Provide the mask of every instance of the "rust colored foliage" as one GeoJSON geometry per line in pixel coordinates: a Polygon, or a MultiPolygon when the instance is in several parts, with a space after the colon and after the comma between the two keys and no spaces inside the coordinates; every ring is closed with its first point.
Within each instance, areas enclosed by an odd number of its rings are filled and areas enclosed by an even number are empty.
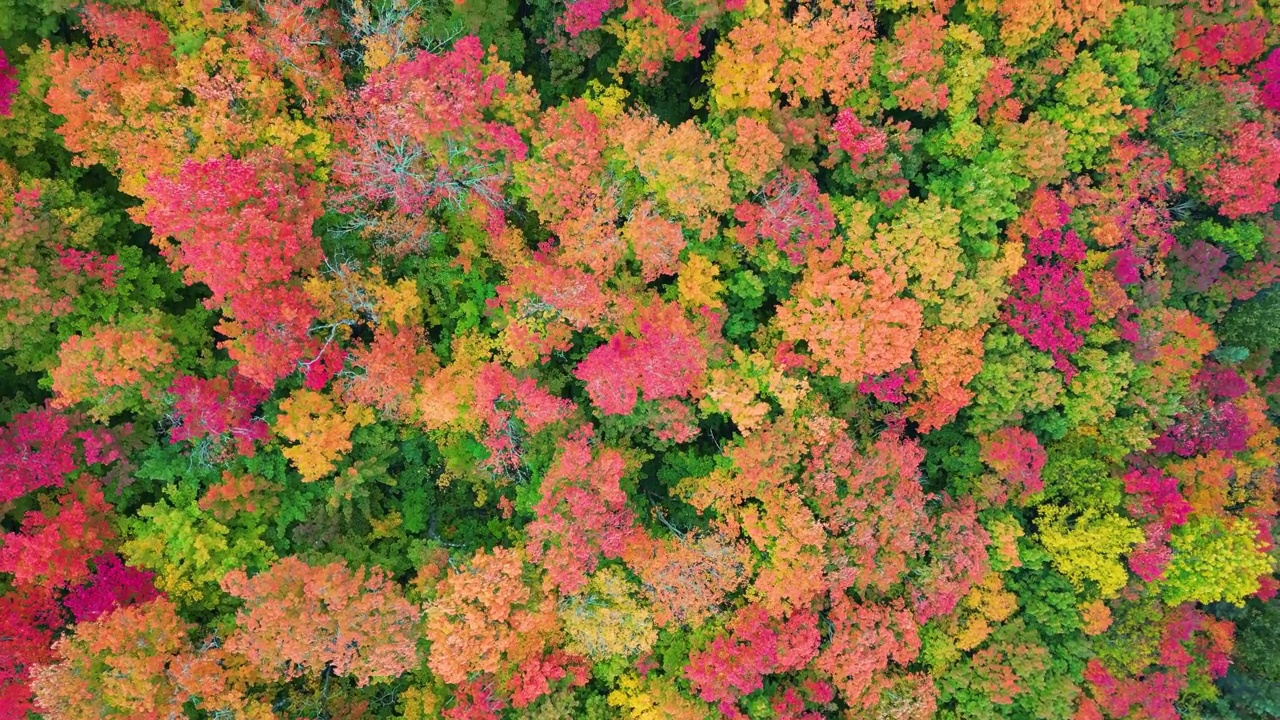
{"type": "Polygon", "coordinates": [[[333,158],[336,187],[331,190],[329,204],[352,216],[352,227],[394,247],[421,248],[427,225],[419,218],[435,209],[462,209],[476,202],[495,212],[504,206],[503,188],[511,173],[511,162],[524,159],[528,151],[518,128],[510,122],[529,100],[519,79],[495,59],[487,59],[479,40],[473,36],[459,39],[450,51],[435,54],[420,50],[415,57],[372,72],[352,104],[352,115],[338,127],[348,147],[333,158]]]}
{"type": "Polygon", "coordinates": [[[174,139],[147,133],[147,128],[126,139],[127,130],[118,130],[125,111],[139,105],[170,107],[176,104],[180,92],[170,84],[162,82],[160,75],[172,72],[175,64],[166,28],[153,17],[139,10],[113,8],[100,2],[85,3],[82,19],[83,27],[95,41],[91,49],[79,48],[69,53],[52,55],[50,71],[53,82],[46,99],[53,111],[66,120],[59,130],[68,149],[81,155],[80,162],[128,165],[133,172],[141,174],[142,169],[132,163],[170,161],[179,156],[174,139]]]}
{"type": "Polygon", "coordinates": [[[1215,157],[1205,169],[1207,173],[1204,183],[1206,198],[1219,205],[1220,213],[1231,218],[1268,211],[1280,198],[1276,186],[1280,179],[1280,139],[1276,135],[1274,128],[1260,123],[1243,123],[1232,130],[1229,149],[1215,157]]]}
{"type": "Polygon", "coordinates": [[[948,104],[948,89],[940,76],[946,64],[941,50],[946,37],[946,21],[942,15],[912,15],[896,26],[894,32],[895,45],[887,58],[889,68],[885,74],[893,86],[893,94],[901,108],[917,111],[928,117],[946,109],[948,104]]]}
{"type": "Polygon", "coordinates": [[[640,579],[642,589],[652,604],[654,620],[658,625],[700,625],[717,610],[726,596],[741,586],[747,578],[750,562],[750,552],[738,542],[717,534],[656,539],[637,530],[631,536],[623,557],[627,565],[640,579]]]}
{"type": "Polygon", "coordinates": [[[885,592],[901,581],[907,572],[909,562],[924,553],[931,524],[925,505],[927,498],[918,480],[918,467],[925,454],[916,442],[886,434],[881,436],[865,453],[858,452],[852,438],[836,426],[822,429],[812,449],[802,481],[808,494],[815,498],[819,510],[818,515],[830,537],[826,547],[829,568],[827,582],[833,592],[841,593],[850,588],[863,592],[885,592]]]}
{"type": "Polygon", "coordinates": [[[991,541],[989,534],[979,521],[973,498],[954,500],[944,497],[941,511],[934,524],[933,536],[929,542],[929,565],[922,571],[913,594],[917,619],[921,624],[931,618],[950,614],[961,599],[977,584],[988,571],[989,563],[987,548],[991,541]]]}
{"type": "Polygon", "coordinates": [[[295,678],[306,674],[317,675],[329,668],[336,675],[353,677],[360,686],[375,680],[394,678],[419,664],[416,642],[421,622],[420,610],[402,596],[400,589],[381,569],[352,569],[340,562],[311,566],[295,557],[286,557],[251,579],[243,571],[232,571],[221,582],[223,589],[246,603],[236,616],[237,630],[227,638],[227,648],[242,654],[267,677],[295,678]]]}
{"type": "Polygon", "coordinates": [[[86,335],[73,335],[61,345],[58,356],[59,366],[50,373],[54,392],[53,407],[66,408],[83,403],[89,405],[87,412],[91,417],[101,420],[121,411],[139,406],[142,401],[156,401],[176,353],[162,333],[134,322],[139,327],[98,326],[86,335]]]}
{"type": "Polygon", "coordinates": [[[794,300],[778,308],[777,321],[784,337],[791,342],[804,342],[824,374],[855,384],[868,377],[888,372],[910,361],[913,348],[920,335],[922,319],[919,303],[898,295],[903,285],[882,270],[871,270],[863,280],[851,277],[847,267],[837,265],[830,268],[810,267],[792,291],[794,300]]]}
{"type": "Polygon", "coordinates": [[[33,685],[39,708],[50,716],[67,720],[97,717],[137,718],[141,720],[158,720],[180,711],[183,700],[167,668],[170,661],[186,648],[186,633],[190,626],[177,615],[172,604],[162,599],[144,605],[111,613],[93,622],[78,624],[74,633],[59,640],[53,647],[59,661],[36,670],[33,685]]]}
{"type": "Polygon", "coordinates": [[[215,712],[256,720],[268,720],[273,716],[266,704],[250,698],[247,686],[257,678],[214,642],[195,649],[186,638],[193,626],[181,618],[171,602],[161,598],[111,612],[92,621],[77,624],[72,632],[53,644],[57,662],[35,669],[32,685],[39,711],[47,717],[63,720],[89,720],[93,718],[128,718],[132,720],[162,720],[183,715],[188,702],[215,712]]]}
{"type": "Polygon", "coordinates": [[[510,673],[515,666],[542,652],[557,623],[552,599],[539,596],[526,582],[524,557],[520,551],[496,547],[492,552],[479,552],[460,568],[450,570],[436,588],[436,599],[427,606],[426,638],[432,642],[428,665],[445,683],[459,684],[476,674],[510,673]]]}
{"type": "Polygon", "coordinates": [[[876,706],[882,692],[893,684],[886,673],[892,663],[904,666],[917,656],[920,646],[917,623],[911,612],[900,604],[881,605],[856,603],[845,596],[835,597],[827,616],[834,629],[830,641],[824,646],[813,667],[829,677],[848,703],[856,707],[870,708],[876,706]]]}

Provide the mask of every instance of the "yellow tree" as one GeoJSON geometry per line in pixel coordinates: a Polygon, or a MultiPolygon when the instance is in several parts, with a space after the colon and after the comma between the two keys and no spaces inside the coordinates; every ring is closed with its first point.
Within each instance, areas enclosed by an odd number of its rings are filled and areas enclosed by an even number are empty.
{"type": "Polygon", "coordinates": [[[350,436],[355,427],[373,422],[372,414],[369,409],[354,403],[341,410],[326,395],[301,388],[280,403],[280,414],[273,429],[275,433],[294,444],[283,449],[283,454],[300,473],[304,482],[313,482],[332,472],[336,464],[351,447],[350,436]]]}

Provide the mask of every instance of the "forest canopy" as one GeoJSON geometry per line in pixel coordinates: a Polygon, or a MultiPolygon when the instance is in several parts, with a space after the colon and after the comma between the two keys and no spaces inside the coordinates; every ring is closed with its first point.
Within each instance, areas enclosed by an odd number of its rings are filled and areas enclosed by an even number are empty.
{"type": "Polygon", "coordinates": [[[1275,537],[1280,430],[1280,4],[1256,0],[0,0],[0,719],[619,720],[1257,720],[1280,717],[1280,622],[1275,537]]]}

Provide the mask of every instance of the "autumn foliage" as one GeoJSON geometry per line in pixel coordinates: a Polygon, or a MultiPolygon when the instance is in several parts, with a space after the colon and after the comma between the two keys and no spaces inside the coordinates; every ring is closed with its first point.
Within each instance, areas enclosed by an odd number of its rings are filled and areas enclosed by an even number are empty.
{"type": "Polygon", "coordinates": [[[1277,516],[1280,511],[1280,14],[1259,0],[454,0],[258,0],[10,0],[0,3],[0,719],[821,720],[1252,720],[1280,714],[1277,516]]]}

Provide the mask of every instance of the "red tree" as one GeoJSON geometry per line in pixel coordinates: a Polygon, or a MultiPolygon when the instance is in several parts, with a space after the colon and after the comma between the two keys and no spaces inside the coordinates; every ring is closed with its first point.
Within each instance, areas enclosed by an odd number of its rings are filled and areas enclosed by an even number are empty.
{"type": "Polygon", "coordinates": [[[12,421],[0,430],[0,506],[41,487],[61,487],[67,475],[76,469],[76,450],[70,431],[70,422],[66,416],[50,408],[43,408],[15,415],[12,421]]]}
{"type": "Polygon", "coordinates": [[[16,585],[38,585],[50,587],[63,587],[81,582],[90,577],[89,561],[98,555],[115,536],[107,517],[111,510],[99,488],[90,483],[80,483],[59,498],[56,504],[39,511],[28,512],[23,517],[20,532],[0,535],[0,571],[13,574],[16,585]]]}
{"type": "Polygon", "coordinates": [[[585,427],[561,442],[559,454],[542,481],[542,497],[534,509],[538,518],[527,526],[528,537],[527,548],[530,558],[544,566],[551,582],[567,593],[574,593],[585,585],[587,575],[596,568],[600,556],[619,557],[625,548],[634,518],[619,483],[626,469],[623,457],[618,451],[607,448],[592,452],[590,427],[585,427]]]}
{"type": "Polygon", "coordinates": [[[637,402],[637,392],[642,392],[645,400],[685,397],[695,390],[705,373],[707,354],[701,343],[697,329],[683,314],[678,305],[655,303],[640,312],[637,317],[638,338],[620,333],[613,336],[606,345],[596,348],[577,367],[574,374],[587,385],[588,395],[604,414],[629,414],[637,402]]]}

